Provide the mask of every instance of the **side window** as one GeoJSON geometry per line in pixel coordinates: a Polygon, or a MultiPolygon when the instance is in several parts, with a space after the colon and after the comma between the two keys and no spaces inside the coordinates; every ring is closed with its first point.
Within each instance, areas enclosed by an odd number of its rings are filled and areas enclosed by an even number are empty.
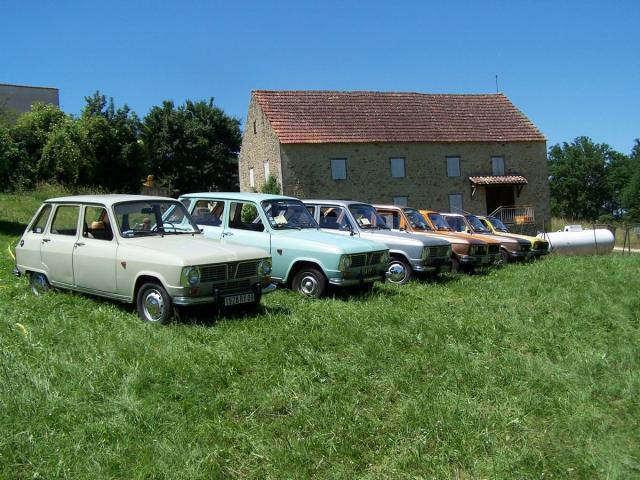
{"type": "Polygon", "coordinates": [[[352,227],[344,210],[337,207],[322,207],[320,210],[320,219],[319,224],[321,228],[341,230],[350,230],[352,227]]]}
{"type": "Polygon", "coordinates": [[[220,201],[206,200],[198,200],[195,204],[192,214],[192,217],[196,224],[208,226],[221,226],[224,212],[224,202],[220,201]]]}
{"type": "Polygon", "coordinates": [[[310,214],[312,216],[315,218],[315,206],[309,205],[310,206],[306,206],[307,210],[310,214]]]}
{"type": "Polygon", "coordinates": [[[39,233],[43,233],[50,215],[51,211],[51,205],[46,205],[40,212],[37,218],[32,225],[31,232],[41,234],[39,233]]]}
{"type": "Polygon", "coordinates": [[[77,232],[77,225],[79,213],[79,206],[63,205],[59,205],[56,209],[51,227],[51,233],[59,235],[76,236],[77,232]]]}
{"type": "Polygon", "coordinates": [[[181,199],[180,201],[184,206],[188,211],[192,200],[188,198],[183,198],[185,199],[181,199]]]}
{"type": "Polygon", "coordinates": [[[229,217],[229,228],[236,229],[254,231],[260,232],[264,231],[264,226],[258,213],[257,207],[253,203],[233,202],[230,204],[229,217]]]}
{"type": "Polygon", "coordinates": [[[83,224],[83,237],[109,241],[113,240],[113,232],[111,227],[106,209],[102,207],[89,206],[85,207],[85,212],[83,224]]]}
{"type": "Polygon", "coordinates": [[[400,229],[400,218],[398,213],[396,212],[383,211],[379,213],[385,221],[387,226],[393,229],[400,229]]]}

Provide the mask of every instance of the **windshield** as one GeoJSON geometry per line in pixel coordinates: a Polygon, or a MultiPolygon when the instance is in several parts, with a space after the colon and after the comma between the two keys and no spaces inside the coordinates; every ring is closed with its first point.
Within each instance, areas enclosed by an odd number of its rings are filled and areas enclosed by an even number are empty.
{"type": "Polygon", "coordinates": [[[466,217],[473,231],[479,233],[490,233],[489,231],[476,216],[472,215],[467,215],[466,217]]]}
{"type": "Polygon", "coordinates": [[[444,218],[443,216],[437,213],[429,213],[429,218],[437,230],[442,231],[451,231],[453,230],[444,218]]]}
{"type": "Polygon", "coordinates": [[[497,218],[493,217],[486,217],[488,221],[492,224],[495,229],[496,230],[502,232],[507,233],[509,232],[507,226],[497,218]]]}
{"type": "Polygon", "coordinates": [[[466,232],[467,228],[465,220],[462,216],[445,216],[446,223],[455,231],[460,232],[466,232]]]}
{"type": "Polygon", "coordinates": [[[120,232],[123,237],[130,237],[156,235],[190,233],[188,234],[201,233],[191,218],[182,204],[176,201],[162,200],[143,200],[116,204],[113,209],[120,232]]]}
{"type": "Polygon", "coordinates": [[[359,227],[363,229],[388,229],[388,228],[384,220],[372,206],[363,204],[355,204],[353,205],[349,205],[349,209],[351,212],[359,227]]]}
{"type": "Polygon", "coordinates": [[[270,200],[261,202],[262,207],[272,228],[277,229],[285,229],[289,228],[294,229],[319,228],[318,224],[301,201],[289,199],[280,199],[278,200],[270,200]]]}
{"type": "Polygon", "coordinates": [[[414,209],[407,208],[403,210],[407,217],[412,228],[422,231],[432,231],[433,229],[429,226],[420,212],[414,209]]]}

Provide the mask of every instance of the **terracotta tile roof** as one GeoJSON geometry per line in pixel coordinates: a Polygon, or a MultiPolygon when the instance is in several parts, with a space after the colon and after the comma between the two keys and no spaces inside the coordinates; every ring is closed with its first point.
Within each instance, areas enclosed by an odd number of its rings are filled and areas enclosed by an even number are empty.
{"type": "Polygon", "coordinates": [[[522,112],[517,109],[504,94],[433,94],[355,91],[351,92],[321,91],[273,91],[257,90],[252,93],[273,127],[281,143],[403,142],[407,141],[432,142],[507,141],[544,141],[545,137],[522,112]]]}
{"type": "Polygon", "coordinates": [[[518,175],[506,175],[502,176],[473,176],[469,177],[470,182],[476,185],[524,185],[528,184],[528,180],[524,176],[518,175]]]}

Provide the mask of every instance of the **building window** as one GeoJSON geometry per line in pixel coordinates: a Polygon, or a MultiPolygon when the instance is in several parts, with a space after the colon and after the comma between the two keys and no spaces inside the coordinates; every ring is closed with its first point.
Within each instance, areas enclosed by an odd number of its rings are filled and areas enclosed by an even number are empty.
{"type": "Polygon", "coordinates": [[[449,208],[450,212],[454,213],[458,213],[463,210],[462,209],[462,194],[457,193],[455,194],[449,194],[449,208]]]}
{"type": "Polygon", "coordinates": [[[264,175],[265,181],[267,181],[270,175],[269,161],[267,160],[265,160],[263,164],[264,168],[264,175]]]}
{"type": "Polygon", "coordinates": [[[346,159],[331,159],[331,175],[333,180],[346,180],[346,159]]]}
{"type": "Polygon", "coordinates": [[[405,158],[391,158],[390,161],[391,170],[391,174],[392,178],[405,178],[405,158]]]}
{"type": "Polygon", "coordinates": [[[446,156],[447,168],[447,177],[460,177],[460,157],[456,156],[446,156]]]}
{"type": "Polygon", "coordinates": [[[408,197],[406,196],[394,196],[393,199],[393,204],[396,206],[408,206],[408,197]]]}
{"type": "Polygon", "coordinates": [[[249,179],[250,187],[253,188],[255,187],[255,183],[254,170],[255,169],[251,168],[249,170],[249,179]]]}
{"type": "Polygon", "coordinates": [[[504,157],[502,156],[493,156],[491,157],[492,167],[492,174],[495,175],[505,175],[505,168],[504,157]]]}
{"type": "Polygon", "coordinates": [[[253,124],[253,133],[256,134],[257,134],[257,129],[256,122],[254,119],[253,124]]]}

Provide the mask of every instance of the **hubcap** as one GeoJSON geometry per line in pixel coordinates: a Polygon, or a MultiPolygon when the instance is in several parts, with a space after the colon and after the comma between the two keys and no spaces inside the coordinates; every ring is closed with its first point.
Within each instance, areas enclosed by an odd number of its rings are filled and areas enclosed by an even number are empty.
{"type": "Polygon", "coordinates": [[[302,278],[300,285],[300,289],[302,293],[309,296],[313,296],[317,290],[318,286],[317,279],[311,275],[307,275],[302,278]]]}
{"type": "Polygon", "coordinates": [[[164,312],[164,302],[162,296],[158,290],[153,289],[148,291],[145,295],[143,303],[143,308],[145,316],[149,321],[155,322],[159,321],[162,317],[164,312]]]}
{"type": "Polygon", "coordinates": [[[392,263],[388,268],[388,274],[389,272],[388,280],[393,283],[398,283],[403,281],[406,276],[406,269],[402,264],[398,263],[392,263]]]}

